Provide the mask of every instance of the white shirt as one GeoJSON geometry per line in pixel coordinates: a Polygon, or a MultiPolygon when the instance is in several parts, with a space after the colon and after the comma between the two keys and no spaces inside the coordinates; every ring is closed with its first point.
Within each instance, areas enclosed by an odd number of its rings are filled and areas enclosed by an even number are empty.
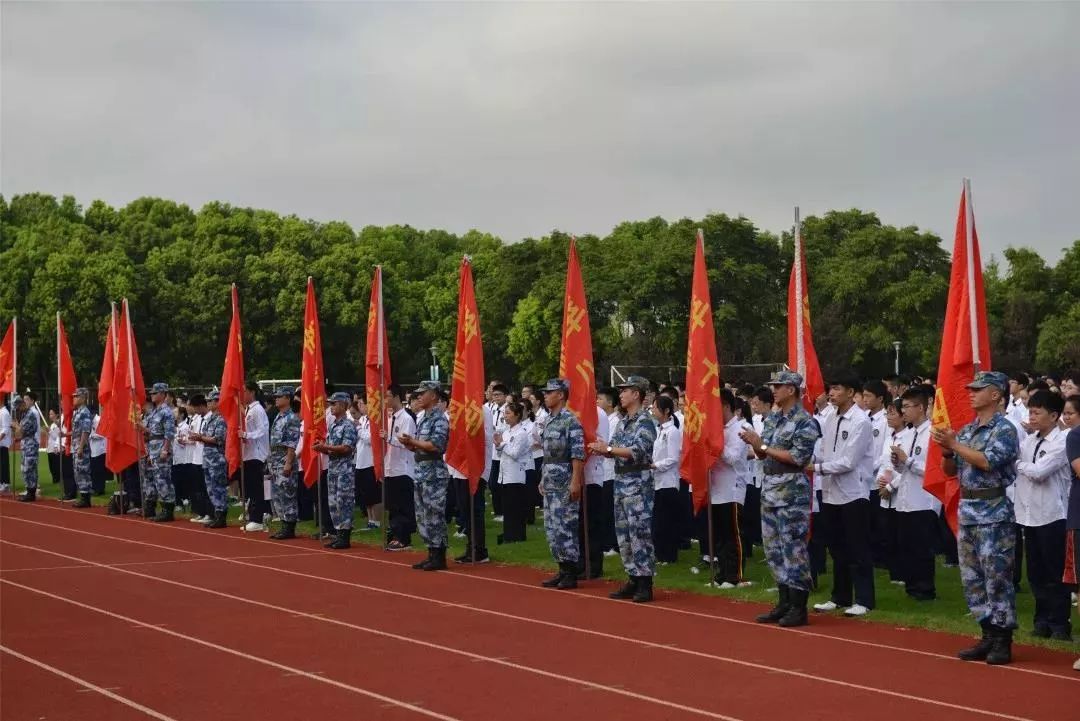
{"type": "MultiPolygon", "coordinates": [[[[748,469],[750,478],[749,483],[760,489],[764,475],[764,460],[758,459],[749,446],[747,446],[748,469]]],[[[764,430],[764,416],[760,414],[753,414],[751,421],[751,425],[754,431],[760,436],[764,430]]]]}
{"type": "Polygon", "coordinates": [[[724,427],[724,449],[722,454],[716,461],[709,472],[710,496],[710,504],[717,505],[734,502],[740,504],[745,503],[746,487],[746,471],[748,466],[747,451],[749,446],[738,436],[742,430],[742,422],[738,416],[734,416],[724,427]]]}
{"type": "Polygon", "coordinates": [[[370,425],[370,419],[366,416],[362,416],[352,422],[356,425],[357,433],[357,444],[355,454],[355,469],[363,469],[374,466],[373,456],[372,439],[370,425]]]}
{"type": "MultiPolygon", "coordinates": [[[[190,446],[191,450],[191,463],[198,466],[202,467],[204,444],[200,441],[192,441],[190,446]]],[[[204,420],[204,416],[200,414],[194,414],[190,419],[191,432],[194,434],[201,434],[204,420]]]]}
{"type": "Polygon", "coordinates": [[[265,410],[261,404],[256,401],[248,406],[245,416],[245,430],[242,434],[243,441],[243,461],[255,460],[265,462],[269,455],[269,421],[265,410]]]}
{"type": "MultiPolygon", "coordinates": [[[[586,459],[584,469],[584,476],[586,485],[602,485],[607,479],[607,458],[599,454],[589,454],[586,459]]],[[[607,415],[598,409],[597,418],[596,438],[605,442],[610,438],[611,432],[609,428],[607,415]]]]}
{"type": "Polygon", "coordinates": [[[853,404],[845,413],[833,412],[825,417],[822,433],[819,459],[814,465],[814,472],[821,477],[822,502],[838,505],[869,497],[868,485],[863,476],[863,464],[872,440],[871,424],[866,414],[853,404]]]}
{"type": "Polygon", "coordinates": [[[191,458],[193,449],[190,441],[191,425],[189,419],[185,419],[176,425],[176,442],[173,447],[173,465],[186,465],[192,462],[191,458]]]}
{"type": "Polygon", "coordinates": [[[895,494],[892,505],[897,512],[940,511],[941,501],[923,489],[931,425],[929,420],[925,420],[918,428],[906,428],[892,439],[892,445],[900,446],[907,456],[905,462],[893,467],[893,476],[889,483],[890,490],[895,494]]]}
{"type": "Polygon", "coordinates": [[[1017,425],[1024,423],[1029,421],[1029,413],[1027,408],[1023,401],[1014,397],[1010,397],[1005,415],[1017,425]]]}
{"type": "MultiPolygon", "coordinates": [[[[609,433],[605,441],[610,444],[621,417],[617,411],[607,414],[609,433]]],[[[615,476],[615,458],[605,459],[605,476],[606,480],[614,480],[615,476]]]]}
{"type": "Polygon", "coordinates": [[[398,439],[399,435],[404,434],[415,437],[416,431],[416,423],[403,406],[392,415],[390,436],[387,441],[387,451],[384,465],[385,475],[389,477],[404,476],[413,477],[415,469],[413,452],[404,447],[398,439]]]}
{"type": "Polygon", "coordinates": [[[679,467],[681,458],[682,438],[682,432],[680,428],[676,428],[673,420],[669,420],[661,425],[654,445],[652,458],[654,467],[653,473],[654,489],[678,489],[680,485],[679,474],[679,467]]]}
{"type": "MultiPolygon", "coordinates": [[[[304,430],[304,420],[300,420],[299,436],[295,450],[296,467],[298,471],[304,471],[302,460],[302,453],[304,446],[305,435],[304,430]]],[[[320,473],[328,469],[329,461],[329,455],[321,453],[317,454],[320,464],[320,473]]]]}
{"type": "Polygon", "coordinates": [[[501,454],[498,484],[524,484],[526,480],[526,471],[532,468],[531,438],[525,423],[521,422],[509,428],[502,434],[502,444],[497,446],[501,454]]]}
{"type": "MultiPolygon", "coordinates": [[[[503,419],[503,414],[505,405],[499,406],[492,404],[490,414],[489,414],[493,429],[495,434],[504,433],[508,427],[506,423],[503,419]]],[[[491,445],[493,460],[500,460],[500,455],[499,450],[495,447],[492,439],[491,445]]]]}
{"type": "Polygon", "coordinates": [[[1014,501],[1016,522],[1021,525],[1031,527],[1043,526],[1066,518],[1071,479],[1071,472],[1065,449],[1066,433],[1056,426],[1044,437],[1033,433],[1021,439],[1019,456],[1016,464],[1017,474],[1014,501]]]}
{"type": "Polygon", "coordinates": [[[880,469],[882,454],[888,430],[886,410],[883,408],[875,413],[865,412],[871,424],[871,431],[872,439],[865,463],[864,470],[868,477],[868,482],[874,487],[873,482],[876,478],[880,469]]]}
{"type": "Polygon", "coordinates": [[[532,435],[532,456],[534,460],[543,458],[543,449],[541,440],[541,436],[549,414],[546,408],[542,407],[534,413],[534,419],[530,425],[530,431],[532,435]]]}
{"type": "Polygon", "coordinates": [[[47,453],[53,454],[62,452],[61,435],[60,425],[55,422],[49,425],[47,441],[47,453]]]}
{"type": "Polygon", "coordinates": [[[0,406],[0,447],[6,448],[10,448],[12,443],[11,418],[10,412],[6,406],[0,406]]]}
{"type": "Polygon", "coordinates": [[[91,457],[98,457],[104,454],[107,448],[107,439],[103,436],[99,435],[97,431],[100,421],[100,415],[96,414],[93,419],[91,433],[89,437],[89,441],[91,457]]]}
{"type": "MultiPolygon", "coordinates": [[[[485,445],[485,464],[481,476],[482,479],[486,480],[490,483],[500,483],[499,479],[491,479],[492,459],[494,447],[494,433],[493,420],[491,415],[484,413],[485,445]]],[[[465,475],[447,462],[447,468],[451,478],[464,479],[465,475]]],[[[443,457],[445,462],[446,456],[445,451],[443,457]]]]}

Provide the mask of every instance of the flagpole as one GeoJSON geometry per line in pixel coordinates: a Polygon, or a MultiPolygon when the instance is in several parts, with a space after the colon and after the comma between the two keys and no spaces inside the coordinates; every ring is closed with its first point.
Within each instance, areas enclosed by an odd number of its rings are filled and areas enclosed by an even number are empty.
{"type": "MultiPolygon", "coordinates": [[[[128,377],[130,408],[133,404],[141,414],[142,403],[137,401],[135,394],[133,365],[134,359],[134,350],[132,330],[133,324],[127,299],[125,296],[122,300],[124,315],[127,321],[126,326],[127,339],[129,352],[128,357],[128,377]]],[[[142,461],[145,440],[143,436],[143,432],[129,412],[128,422],[136,425],[137,461],[136,460],[140,484],[140,491],[143,509],[147,507],[145,472],[142,461]]],[[[149,456],[147,456],[148,464],[150,461],[149,456]]]]}
{"type": "Polygon", "coordinates": [[[796,326],[796,371],[803,376],[803,386],[800,394],[805,398],[808,391],[804,333],[804,315],[803,298],[804,294],[803,281],[803,253],[801,233],[801,219],[799,206],[795,206],[794,213],[794,250],[796,326]]]}
{"type": "MultiPolygon", "coordinates": [[[[13,335],[12,366],[12,388],[11,395],[15,396],[18,392],[17,377],[17,352],[18,346],[17,317],[13,317],[12,323],[13,335]]],[[[10,476],[11,482],[10,486],[13,498],[17,499],[14,480],[14,448],[9,455],[10,476]]],[[[21,440],[20,442],[20,452],[21,450],[21,440]]],[[[25,487],[25,478],[23,481],[25,487]]],[[[14,411],[14,406],[11,410],[14,411]]]]}
{"type": "Polygon", "coordinates": [[[382,266],[377,264],[376,271],[378,282],[377,313],[376,324],[379,378],[379,390],[377,419],[380,425],[379,439],[382,477],[378,479],[381,486],[381,497],[382,505],[380,517],[383,551],[387,550],[389,541],[387,532],[389,524],[389,514],[387,506],[388,494],[386,478],[387,446],[387,420],[385,411],[386,405],[386,386],[384,356],[385,351],[384,342],[384,334],[385,324],[383,304],[383,289],[382,266]]]}
{"type": "MultiPolygon", "coordinates": [[[[59,409],[61,422],[61,446],[60,450],[61,454],[61,461],[63,461],[63,431],[65,423],[63,409],[62,386],[61,378],[62,374],[61,369],[60,333],[61,313],[57,310],[56,317],[56,348],[57,370],[58,408],[59,409]]],[[[66,493],[61,493],[60,501],[63,506],[66,502],[65,497],[66,493]]]]}
{"type": "MultiPolygon", "coordinates": [[[[110,392],[115,392],[115,368],[118,349],[116,302],[110,301],[110,324],[108,332],[112,345],[113,354],[110,360],[113,370],[113,390],[110,392]]],[[[109,469],[117,479],[119,495],[118,503],[119,515],[126,515],[126,488],[124,482],[124,472],[122,469],[119,474],[109,469]]],[[[100,408],[99,402],[99,412],[104,412],[105,408],[100,408]]],[[[108,453],[108,444],[106,447],[106,453],[108,453]]]]}
{"type": "Polygon", "coordinates": [[[980,349],[979,327],[977,309],[977,300],[975,288],[974,229],[974,218],[970,178],[963,178],[963,186],[965,205],[965,226],[966,268],[968,292],[969,318],[974,370],[977,374],[981,370],[982,362],[980,355],[980,349]]]}

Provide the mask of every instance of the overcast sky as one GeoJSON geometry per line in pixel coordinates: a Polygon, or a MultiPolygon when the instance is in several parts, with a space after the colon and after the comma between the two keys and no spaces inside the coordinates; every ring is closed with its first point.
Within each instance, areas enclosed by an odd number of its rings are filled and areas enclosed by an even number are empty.
{"type": "Polygon", "coordinates": [[[710,211],[743,214],[773,232],[789,228],[794,204],[807,214],[852,207],[875,210],[887,224],[915,224],[951,239],[962,176],[972,176],[977,223],[986,256],[1012,245],[1031,245],[1054,262],[1080,232],[1080,3],[492,4],[324,3],[2,3],[0,73],[0,188],[5,196],[38,190],[119,205],[148,194],[199,206],[212,199],[355,225],[403,223],[458,232],[477,227],[512,241],[557,229],[602,234],[626,219],[698,217],[710,211]]]}

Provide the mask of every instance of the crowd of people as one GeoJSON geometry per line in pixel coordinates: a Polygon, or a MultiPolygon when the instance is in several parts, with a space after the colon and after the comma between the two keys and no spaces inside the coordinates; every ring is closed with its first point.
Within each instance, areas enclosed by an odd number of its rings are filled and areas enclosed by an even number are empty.
{"type": "MultiPolygon", "coordinates": [[[[1017,619],[1015,593],[1026,580],[1036,604],[1030,630],[1039,637],[1070,641],[1080,543],[1080,371],[1058,377],[980,372],[967,388],[976,419],[958,432],[932,421],[936,389],[927,379],[894,376],[866,381],[850,374],[833,377],[811,413],[802,406],[802,376],[782,370],[763,385],[730,384],[721,389],[725,448],[709,472],[707,507],[695,515],[690,484],[680,475],[686,394],[677,384],[654,385],[639,375],[597,393],[596,440],[587,445],[578,416],[567,409],[570,381],[560,378],[514,390],[496,380],[486,390],[484,470],[477,488],[445,460],[449,435],[448,392],[436,381],[425,381],[409,393],[395,383],[386,390],[384,477],[376,478],[369,414],[362,393],[335,392],[326,397],[327,436],[314,446],[318,468],[303,468],[304,435],[298,391],[281,386],[264,405],[258,384],[247,383],[242,399],[242,467],[230,477],[225,456],[228,430],[216,391],[177,398],[166,383],[154,383],[140,423],[145,442],[143,458],[120,474],[121,488],[111,499],[109,513],[138,513],[155,522],[172,522],[178,503],[207,528],[226,528],[229,503],[243,507],[242,528],[252,533],[278,525],[271,539],[294,539],[298,520],[315,520],[328,549],[348,549],[354,531],[382,533],[386,551],[410,550],[418,533],[428,556],[413,567],[427,572],[446,569],[450,533],[464,540],[465,550],[453,562],[479,565],[490,560],[485,528],[488,502],[501,529],[496,545],[523,542],[527,527],[541,522],[558,572],[542,585],[563,590],[604,574],[605,559],[619,558],[627,580],[611,597],[651,602],[656,566],[678,563],[683,553],[722,590],[749,585],[743,566],[759,545],[777,585],[777,604],[755,620],[791,628],[808,623],[808,598],[832,558],[830,599],[812,606],[816,612],[861,617],[875,610],[875,568],[883,569],[914,603],[932,603],[937,596],[936,556],[960,570],[966,600],[983,633],[977,645],[959,652],[962,659],[1008,664],[1017,619]],[[960,478],[957,532],[949,527],[941,501],[923,488],[932,444],[939,450],[943,472],[960,478]]],[[[53,482],[63,482],[64,498],[83,508],[106,489],[106,439],[97,433],[100,418],[90,411],[88,391],[76,390],[70,430],[52,408],[45,419],[32,392],[0,411],[0,484],[10,483],[8,450],[16,438],[21,444],[25,502],[36,500],[38,444],[44,439],[53,482]]]]}

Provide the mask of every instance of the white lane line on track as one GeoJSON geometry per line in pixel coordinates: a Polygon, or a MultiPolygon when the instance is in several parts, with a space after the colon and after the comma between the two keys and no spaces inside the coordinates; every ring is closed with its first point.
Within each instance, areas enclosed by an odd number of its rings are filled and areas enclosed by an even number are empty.
{"type": "MultiPolygon", "coordinates": [[[[461,721],[454,717],[427,710],[406,702],[400,701],[391,697],[280,664],[268,659],[258,657],[192,636],[173,631],[109,611],[60,595],[5,579],[0,579],[0,584],[7,585],[117,619],[123,622],[162,633],[206,647],[274,668],[280,671],[300,676],[358,694],[397,707],[443,721],[461,721]]],[[[164,716],[155,716],[164,721],[175,721],[164,716]]],[[[121,572],[127,572],[120,569],[111,569],[121,572]]],[[[238,597],[232,597],[237,600],[245,600],[238,597]]]]}
{"type": "Polygon", "coordinates": [[[0,651],[29,664],[61,677],[82,687],[78,692],[95,692],[146,715],[159,721],[176,721],[176,719],[129,699],[114,693],[111,689],[98,686],[90,682],[67,673],[60,669],[21,653],[0,644],[0,651]]]}
{"type": "MultiPolygon", "coordinates": [[[[362,584],[284,569],[243,562],[235,562],[241,565],[297,577],[406,598],[508,619],[518,622],[536,624],[576,634],[587,635],[669,652],[750,668],[775,674],[780,674],[881,695],[1013,721],[1030,721],[1025,718],[950,702],[830,678],[792,669],[787,669],[749,661],[666,645],[589,629],[580,628],[543,620],[438,600],[402,592],[385,590],[362,584]]],[[[289,610],[288,612],[317,620],[344,625],[373,633],[384,634],[416,643],[428,643],[356,626],[330,618],[289,610]]],[[[158,548],[158,544],[64,528],[65,531],[158,548]]],[[[228,594],[134,572],[123,569],[115,568],[110,570],[128,573],[211,593],[232,597],[228,594]]],[[[37,550],[71,560],[78,560],[109,569],[107,565],[37,548],[37,550]]],[[[466,654],[471,658],[486,659],[494,663],[504,662],[477,654],[466,654]]],[[[274,608],[281,608],[244,598],[246,602],[274,608]]],[[[30,547],[0,539],[0,543],[26,548],[30,547]]],[[[457,649],[438,647],[458,654],[457,649]]],[[[193,551],[183,551],[197,555],[208,555],[193,551]]],[[[535,672],[548,673],[534,668],[535,672]]]]}
{"type": "MultiPolygon", "coordinates": [[[[224,598],[231,600],[358,631],[521,671],[596,690],[600,690],[684,712],[724,721],[745,721],[738,718],[645,695],[508,661],[362,626],[331,618],[321,617],[268,603],[136,572],[97,564],[101,568],[224,598]]],[[[134,620],[131,623],[264,663],[286,671],[295,670],[280,664],[253,656],[147,623],[134,620]]],[[[117,618],[126,618],[108,611],[39,589],[0,578],[0,583],[13,586],[117,618]]],[[[307,672],[298,672],[306,677],[352,689],[371,696],[393,701],[393,699],[335,682],[307,672]]],[[[23,548],[33,548],[1,539],[0,543],[23,548]]],[[[73,560],[84,560],[49,551],[41,551],[73,560]]],[[[1032,720],[1008,716],[1012,721],[1028,721],[1032,720]]],[[[434,715],[438,718],[447,719],[452,717],[434,715]]]]}
{"type": "MultiPolygon", "coordinates": [[[[110,567],[122,567],[194,563],[203,562],[220,561],[216,558],[188,558],[180,559],[149,561],[135,561],[105,564],[110,567]]],[[[12,568],[0,568],[0,574],[7,573],[86,569],[92,569],[98,567],[90,564],[66,564],[64,565],[12,568]]],[[[308,556],[314,555],[308,551],[300,553],[258,555],[233,557],[238,560],[264,560],[278,558],[286,558],[308,556]]]]}

